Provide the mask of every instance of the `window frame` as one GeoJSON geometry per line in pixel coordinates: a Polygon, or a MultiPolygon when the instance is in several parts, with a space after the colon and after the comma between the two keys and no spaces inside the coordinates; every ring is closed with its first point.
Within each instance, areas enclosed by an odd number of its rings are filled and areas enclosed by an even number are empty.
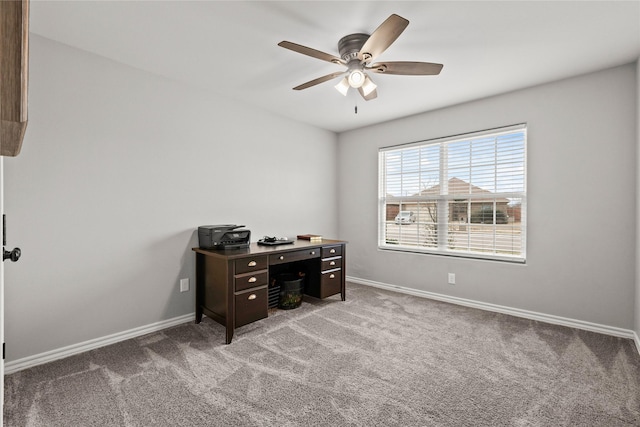
{"type": "MultiPolygon", "coordinates": [[[[528,138],[526,122],[497,128],[389,146],[380,147],[378,153],[378,249],[396,252],[405,252],[522,263],[526,263],[527,219],[527,150],[528,138]],[[497,138],[505,135],[522,133],[522,162],[517,165],[522,167],[522,181],[521,190],[503,191],[489,191],[473,184],[469,176],[469,193],[462,198],[468,205],[465,222],[457,222],[458,225],[478,225],[470,219],[473,213],[472,203],[480,203],[480,210],[484,209],[482,199],[490,202],[493,217],[490,225],[493,231],[492,252],[474,251],[469,242],[464,250],[449,248],[448,235],[452,226],[456,224],[451,220],[449,210],[461,196],[448,190],[449,181],[453,178],[450,173],[453,169],[448,166],[449,157],[447,153],[449,146],[455,143],[471,142],[484,138],[497,138]],[[424,195],[425,190],[419,190],[416,194],[395,196],[386,193],[388,181],[386,163],[388,153],[398,152],[405,153],[411,149],[429,147],[438,147],[438,182],[432,188],[439,187],[439,195],[424,195]],[[387,206],[389,201],[397,201],[399,211],[411,210],[406,207],[408,202],[418,206],[422,203],[436,206],[432,226],[435,230],[435,247],[421,244],[419,236],[414,245],[406,242],[391,243],[386,231],[389,221],[387,206]],[[519,226],[511,228],[519,230],[520,253],[514,254],[498,253],[498,245],[496,236],[498,211],[497,200],[506,198],[510,200],[519,200],[519,211],[520,219],[519,226]],[[473,195],[474,188],[487,192],[481,194],[473,195]],[[438,228],[445,229],[445,233],[437,233],[438,228]],[[437,218],[445,218],[444,222],[437,218]]],[[[494,183],[497,187],[499,168],[503,163],[497,161],[497,153],[496,160],[491,166],[496,176],[494,183]]],[[[469,174],[473,168],[473,158],[469,157],[469,174]]],[[[401,172],[400,183],[410,173],[401,172]]],[[[419,174],[423,173],[422,166],[418,166],[419,174]]],[[[422,177],[417,187],[422,188],[422,177]]],[[[473,235],[470,228],[467,236],[473,235]]],[[[418,226],[416,233],[421,233],[418,226]]],[[[510,206],[511,201],[504,206],[510,206]]]]}

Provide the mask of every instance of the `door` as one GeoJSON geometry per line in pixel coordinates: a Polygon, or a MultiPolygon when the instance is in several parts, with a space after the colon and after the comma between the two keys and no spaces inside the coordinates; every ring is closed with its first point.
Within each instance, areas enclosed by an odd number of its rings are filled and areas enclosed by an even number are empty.
{"type": "MultiPolygon", "coordinates": [[[[3,425],[4,385],[4,311],[4,263],[0,261],[0,343],[2,343],[2,360],[0,360],[0,389],[2,392],[2,399],[0,399],[0,427],[3,425]]],[[[4,157],[0,155],[0,218],[3,218],[4,213],[3,196],[3,161],[4,157]]],[[[0,229],[0,237],[3,243],[4,241],[4,224],[0,229]]]]}
{"type": "Polygon", "coordinates": [[[2,343],[2,360],[0,360],[0,390],[2,390],[2,399],[0,399],[0,427],[2,426],[2,419],[4,400],[4,364],[5,352],[4,329],[4,260],[16,261],[20,258],[21,252],[20,248],[14,248],[8,251],[6,247],[7,222],[4,213],[4,200],[3,169],[4,157],[0,155],[0,216],[2,223],[2,227],[0,227],[0,235],[3,245],[3,262],[0,262],[0,343],[2,343]]]}
{"type": "MultiPolygon", "coordinates": [[[[0,227],[0,237],[4,245],[6,238],[6,231],[4,217],[3,194],[3,156],[16,156],[20,151],[27,124],[28,78],[29,0],[9,1],[0,1],[0,24],[1,28],[0,47],[0,67],[3,71],[0,75],[0,199],[0,218],[2,218],[2,227],[0,227]]],[[[2,394],[0,398],[0,427],[2,426],[2,418],[4,402],[4,265],[0,261],[0,343],[2,343],[2,360],[0,360],[0,385],[2,394]]],[[[19,248],[8,252],[3,247],[3,261],[8,258],[15,262],[20,254],[19,248]]]]}

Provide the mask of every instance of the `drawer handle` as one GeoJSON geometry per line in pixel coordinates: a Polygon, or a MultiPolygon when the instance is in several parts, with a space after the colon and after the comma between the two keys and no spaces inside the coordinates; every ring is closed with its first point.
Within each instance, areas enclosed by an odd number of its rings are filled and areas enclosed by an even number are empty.
{"type": "Polygon", "coordinates": [[[336,265],[335,261],[332,261],[328,264],[331,266],[335,266],[336,265]]]}
{"type": "Polygon", "coordinates": [[[248,300],[255,300],[257,297],[257,295],[255,294],[251,294],[248,296],[248,300]]]}
{"type": "Polygon", "coordinates": [[[330,252],[332,254],[336,252],[336,250],[335,249],[331,249],[330,252]]]}
{"type": "Polygon", "coordinates": [[[253,276],[249,278],[248,281],[249,283],[253,283],[257,281],[257,278],[254,276],[253,276]]]}
{"type": "Polygon", "coordinates": [[[329,278],[332,279],[336,278],[335,277],[335,275],[334,274],[330,274],[329,278]]]}
{"type": "Polygon", "coordinates": [[[279,260],[284,260],[284,256],[281,255],[279,258],[279,260]]]}
{"type": "Polygon", "coordinates": [[[315,255],[315,251],[311,251],[310,254],[311,255],[315,255]]]}
{"type": "Polygon", "coordinates": [[[256,261],[251,261],[247,264],[248,266],[249,267],[255,267],[257,265],[256,261]]]}

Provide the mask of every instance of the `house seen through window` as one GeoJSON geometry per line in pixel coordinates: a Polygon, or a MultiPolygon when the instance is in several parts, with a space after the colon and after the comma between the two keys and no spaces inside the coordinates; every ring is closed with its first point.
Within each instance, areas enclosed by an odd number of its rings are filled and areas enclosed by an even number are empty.
{"type": "Polygon", "coordinates": [[[518,125],[464,135],[383,148],[379,152],[379,245],[380,249],[430,253],[525,262],[526,235],[526,125],[518,125]]]}

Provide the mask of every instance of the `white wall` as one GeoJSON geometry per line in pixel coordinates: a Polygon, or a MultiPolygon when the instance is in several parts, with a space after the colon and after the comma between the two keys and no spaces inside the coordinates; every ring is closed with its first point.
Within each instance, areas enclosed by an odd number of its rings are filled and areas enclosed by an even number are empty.
{"type": "Polygon", "coordinates": [[[338,153],[341,188],[339,203],[339,236],[349,242],[347,275],[351,277],[558,316],[620,328],[633,329],[635,297],[636,163],[636,72],[633,64],[402,119],[345,133],[339,135],[338,153]],[[526,265],[417,254],[396,253],[377,250],[377,155],[379,147],[481,130],[524,122],[528,124],[528,240],[526,265]],[[456,285],[447,285],[447,272],[456,273],[456,285]]]}
{"type": "Polygon", "coordinates": [[[29,123],[21,155],[5,159],[5,200],[11,244],[23,248],[21,261],[6,267],[6,324],[7,362],[194,312],[195,258],[190,248],[197,246],[196,227],[203,224],[244,223],[252,232],[253,242],[265,235],[294,235],[303,231],[337,236],[337,182],[333,173],[313,173],[335,169],[337,135],[304,125],[207,93],[32,35],[30,68],[29,123]],[[191,278],[192,291],[179,294],[178,279],[191,278]]]}

